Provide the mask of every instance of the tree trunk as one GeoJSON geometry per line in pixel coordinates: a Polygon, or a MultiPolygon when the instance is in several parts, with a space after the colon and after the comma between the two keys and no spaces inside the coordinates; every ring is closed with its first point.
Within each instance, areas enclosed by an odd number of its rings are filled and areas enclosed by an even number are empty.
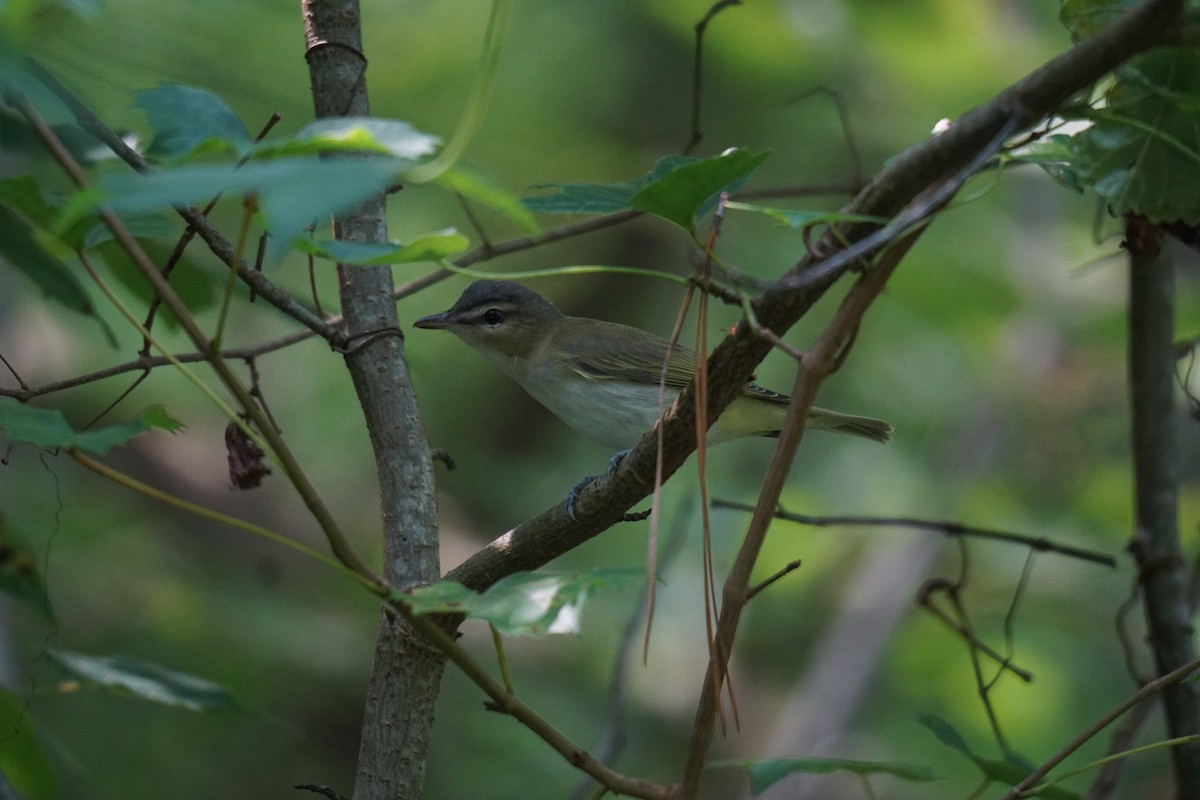
{"type": "MultiPolygon", "coordinates": [[[[398,589],[438,580],[440,574],[435,491],[429,453],[404,352],[404,339],[396,316],[391,268],[338,265],[339,293],[351,345],[345,359],[362,406],[375,456],[381,491],[385,578],[398,589]]],[[[420,797],[444,658],[421,641],[402,622],[381,614],[373,667],[368,688],[354,792],[355,800],[420,797]]],[[[358,0],[303,0],[308,60],[316,117],[369,115],[358,0]]],[[[379,196],[334,221],[335,238],[361,242],[387,242],[385,197],[379,196]]]]}
{"type": "MultiPolygon", "coordinates": [[[[1135,531],[1129,547],[1138,564],[1149,634],[1158,676],[1165,674],[1194,659],[1195,653],[1187,592],[1187,579],[1178,532],[1178,464],[1174,401],[1176,358],[1173,344],[1174,322],[1174,267],[1162,252],[1162,231],[1144,219],[1133,216],[1127,223],[1126,245],[1130,254],[1129,353],[1135,493],[1135,531]]],[[[1200,695],[1194,682],[1180,681],[1162,692],[1169,737],[1175,738],[1200,733],[1200,695]]],[[[1200,741],[1171,748],[1179,800],[1200,800],[1200,741]]]]}

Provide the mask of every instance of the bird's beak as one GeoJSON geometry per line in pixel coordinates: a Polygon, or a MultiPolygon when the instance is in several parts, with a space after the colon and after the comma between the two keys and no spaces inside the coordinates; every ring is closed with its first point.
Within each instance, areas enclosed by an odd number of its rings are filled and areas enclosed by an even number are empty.
{"type": "Polygon", "coordinates": [[[430,329],[445,329],[449,328],[453,321],[449,311],[427,316],[417,319],[413,324],[415,328],[430,329]]]}

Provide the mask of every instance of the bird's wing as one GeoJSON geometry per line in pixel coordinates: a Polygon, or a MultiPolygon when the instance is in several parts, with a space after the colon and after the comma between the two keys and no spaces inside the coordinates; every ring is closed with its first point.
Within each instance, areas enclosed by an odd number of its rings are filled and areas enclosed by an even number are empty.
{"type": "MultiPolygon", "coordinates": [[[[558,342],[562,351],[574,354],[569,360],[571,368],[582,376],[592,379],[611,379],[657,385],[662,377],[662,365],[669,345],[668,341],[643,331],[614,323],[590,321],[589,325],[572,327],[558,342]],[[614,340],[622,343],[618,349],[611,346],[614,340]]],[[[676,344],[666,371],[665,386],[677,389],[684,387],[694,376],[696,362],[694,351],[676,344]]]]}
{"type": "MultiPolygon", "coordinates": [[[[591,379],[617,379],[657,386],[662,378],[662,364],[669,345],[668,340],[628,326],[601,321],[589,320],[590,324],[571,326],[570,332],[563,334],[559,343],[562,349],[575,355],[570,360],[570,365],[578,374],[591,379]],[[621,341],[624,345],[618,350],[613,350],[611,341],[621,341]]],[[[681,389],[691,381],[696,369],[696,355],[693,350],[678,344],[673,348],[670,362],[667,367],[665,385],[670,388],[681,389]]],[[[745,396],[785,406],[790,400],[788,396],[762,387],[754,383],[747,383],[741,391],[745,396]]]]}
{"type": "Polygon", "coordinates": [[[790,401],[790,397],[786,395],[765,388],[755,383],[751,382],[746,384],[741,390],[743,395],[752,398],[766,401],[782,405],[787,405],[790,401]]]}

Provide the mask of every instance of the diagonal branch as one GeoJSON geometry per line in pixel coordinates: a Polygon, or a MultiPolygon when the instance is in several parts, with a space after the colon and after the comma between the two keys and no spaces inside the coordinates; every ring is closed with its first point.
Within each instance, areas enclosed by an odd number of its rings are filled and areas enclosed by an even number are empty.
{"type": "MultiPolygon", "coordinates": [[[[1015,118],[1016,129],[1026,129],[1050,114],[1077,92],[1085,89],[1132,56],[1165,42],[1176,32],[1182,0],[1146,0],[1107,29],[1062,54],[985,103],[964,114],[949,130],[904,151],[873,179],[845,210],[850,213],[894,218],[933,185],[962,168],[1015,118]]],[[[652,490],[657,446],[655,435],[648,435],[631,451],[612,475],[600,478],[579,494],[575,521],[559,504],[502,536],[447,575],[478,590],[514,571],[536,568],[607,529],[652,490]]],[[[731,401],[772,346],[743,322],[716,348],[709,361],[708,419],[713,420],[731,401]]],[[[815,285],[792,288],[776,284],[753,303],[759,322],[775,333],[782,334],[826,292],[838,275],[834,275],[815,285]]],[[[688,387],[664,417],[664,476],[672,475],[694,449],[694,388],[688,387]]],[[[846,225],[837,232],[848,242],[858,242],[873,229],[868,225],[846,225]]],[[[808,256],[794,266],[784,280],[803,273],[819,262],[808,256]]],[[[823,252],[834,252],[838,241],[831,233],[821,241],[823,252]]]]}
{"type": "Polygon", "coordinates": [[[724,682],[741,614],[751,595],[751,577],[805,428],[807,416],[823,380],[834,371],[845,348],[852,339],[865,313],[905,254],[924,229],[913,232],[895,247],[853,287],[832,319],[813,346],[805,352],[799,363],[791,404],[745,537],[724,585],[721,609],[707,672],[702,682],[688,751],[676,797],[691,798],[696,795],[713,734],[720,703],[720,688],[724,682]]]}

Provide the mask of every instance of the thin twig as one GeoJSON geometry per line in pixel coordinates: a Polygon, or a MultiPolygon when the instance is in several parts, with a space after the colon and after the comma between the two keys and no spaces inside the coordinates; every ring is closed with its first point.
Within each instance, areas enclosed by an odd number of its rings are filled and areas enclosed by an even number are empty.
{"type": "Polygon", "coordinates": [[[695,41],[694,45],[692,89],[691,135],[688,143],[684,149],[685,154],[691,153],[699,143],[702,137],[700,120],[702,92],[702,61],[704,36],[708,26],[715,16],[728,8],[741,5],[742,0],[717,0],[694,26],[695,41]]]}
{"type": "Polygon", "coordinates": [[[716,658],[710,660],[697,705],[690,742],[677,789],[680,798],[691,798],[696,795],[713,734],[719,699],[714,697],[710,686],[721,684],[727,674],[728,661],[750,587],[749,579],[762,547],[788,473],[805,428],[806,418],[820,385],[852,330],[882,289],[900,260],[916,240],[921,231],[914,231],[890,250],[852,288],[828,325],[799,363],[791,403],[756,506],[737,556],[724,584],[721,610],[716,633],[716,658]]]}
{"type": "Polygon", "coordinates": [[[757,595],[783,577],[798,569],[802,564],[801,560],[797,559],[790,562],[775,573],[754,586],[748,591],[747,600],[751,600],[757,595]]]}
{"type": "MultiPolygon", "coordinates": [[[[207,355],[206,360],[268,442],[292,484],[324,532],[331,549],[341,562],[368,580],[380,586],[386,585],[356,552],[290,450],[226,362],[218,355],[185,304],[116,215],[102,208],[99,215],[119,244],[155,291],[160,295],[196,348],[207,355]]],[[[23,98],[13,98],[18,108],[47,150],[77,186],[87,189],[90,184],[81,167],[37,110],[23,98]]],[[[236,418],[235,423],[246,424],[236,418]]]]}
{"type": "Polygon", "coordinates": [[[1036,784],[1056,766],[1123,714],[1144,700],[1177,683],[1192,673],[1200,669],[1200,658],[1197,658],[1143,686],[1090,726],[1023,780],[1014,786],[1003,796],[1000,800],[1015,800],[1036,784]]]}
{"type": "MultiPolygon", "coordinates": [[[[1115,557],[1095,551],[1056,543],[1044,537],[1027,535],[1011,532],[965,525],[959,522],[927,520],[907,517],[837,516],[813,516],[793,513],[778,509],[775,514],[776,518],[804,525],[819,527],[838,526],[869,526],[902,527],[936,531],[952,537],[964,536],[1002,541],[1024,545],[1036,551],[1052,552],[1115,568],[1118,564],[1115,557]]],[[[754,509],[750,504],[714,499],[713,507],[749,511],[754,509]]]]}
{"type": "MultiPolygon", "coordinates": [[[[937,590],[946,588],[946,581],[932,580],[926,582],[917,592],[917,602],[926,610],[953,632],[963,638],[971,646],[995,661],[1001,669],[1010,671],[1022,681],[1028,683],[1033,681],[1033,674],[1013,664],[1009,658],[999,653],[977,637],[973,632],[965,627],[932,602],[933,593],[937,590]]],[[[949,590],[953,590],[955,586],[951,585],[949,590]]]]}

